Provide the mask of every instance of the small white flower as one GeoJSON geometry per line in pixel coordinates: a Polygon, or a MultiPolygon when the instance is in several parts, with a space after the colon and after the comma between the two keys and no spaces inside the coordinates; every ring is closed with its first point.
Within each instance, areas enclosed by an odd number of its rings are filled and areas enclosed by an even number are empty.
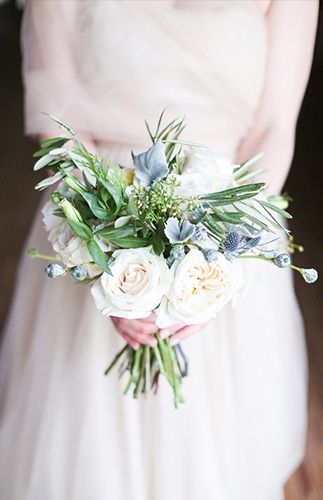
{"type": "Polygon", "coordinates": [[[103,315],[108,316],[112,315],[125,318],[141,318],[148,317],[155,308],[159,306],[163,296],[167,292],[171,282],[171,273],[164,258],[155,255],[147,248],[118,250],[113,253],[114,260],[110,267],[113,276],[103,273],[100,279],[91,287],[91,292],[97,307],[103,315]]]}
{"type": "Polygon", "coordinates": [[[234,177],[234,169],[235,165],[228,159],[219,156],[209,149],[190,147],[184,150],[185,158],[183,173],[179,177],[180,185],[177,189],[177,193],[182,196],[189,196],[198,195],[202,193],[207,193],[221,191],[235,186],[234,177]]]}
{"type": "Polygon", "coordinates": [[[157,323],[159,327],[164,328],[178,322],[188,324],[196,324],[203,323],[214,317],[221,308],[231,299],[233,291],[233,279],[232,264],[226,260],[222,254],[219,254],[217,260],[211,262],[207,262],[202,252],[198,250],[190,250],[182,260],[174,263],[171,269],[173,276],[172,286],[157,312],[157,323]]]}

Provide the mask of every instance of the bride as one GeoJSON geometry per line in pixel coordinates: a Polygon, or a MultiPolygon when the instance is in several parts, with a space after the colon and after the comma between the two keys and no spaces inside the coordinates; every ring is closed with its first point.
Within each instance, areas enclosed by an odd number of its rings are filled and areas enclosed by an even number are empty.
{"type": "MultiPolygon", "coordinates": [[[[303,460],[307,420],[307,366],[302,321],[293,290],[291,274],[259,263],[259,277],[236,309],[226,308],[216,319],[198,327],[175,327],[162,332],[177,342],[184,339],[192,368],[184,389],[187,402],[178,412],[173,409],[167,385],[162,383],[158,395],[135,401],[122,395],[120,381],[113,373],[107,379],[102,375],[108,361],[125,340],[132,345],[153,343],[154,317],[144,320],[106,319],[97,312],[86,288],[76,287],[67,280],[49,281],[43,270],[43,264],[23,257],[18,271],[16,293],[7,322],[1,361],[1,443],[0,496],[4,500],[282,500],[284,482],[303,460]]],[[[170,117],[187,115],[186,139],[207,144],[219,154],[239,162],[263,150],[270,194],[278,193],[284,184],[293,154],[296,121],[310,71],[318,6],[317,0],[238,0],[189,1],[181,0],[121,1],[29,0],[24,14],[22,37],[26,133],[41,138],[60,133],[41,112],[52,113],[76,129],[89,149],[124,165],[130,163],[130,151],[140,152],[148,146],[142,121],[145,117],[152,124],[165,106],[170,117]]],[[[50,251],[39,211],[25,246],[50,251]]]]}

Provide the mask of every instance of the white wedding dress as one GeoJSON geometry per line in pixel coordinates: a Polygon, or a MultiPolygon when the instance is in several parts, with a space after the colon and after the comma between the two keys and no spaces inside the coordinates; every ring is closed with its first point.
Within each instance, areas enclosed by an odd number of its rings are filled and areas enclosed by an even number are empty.
{"type": "MultiPolygon", "coordinates": [[[[190,373],[183,386],[187,404],[174,411],[170,390],[162,381],[158,395],[137,400],[121,395],[126,381],[119,380],[116,371],[105,378],[102,372],[123,342],[110,321],[97,311],[87,288],[74,284],[68,279],[49,280],[43,271],[44,263],[23,257],[18,272],[16,292],[6,327],[1,363],[2,394],[0,500],[277,500],[283,498],[283,484],[304,457],[307,418],[307,366],[302,321],[294,293],[291,272],[261,263],[257,279],[236,308],[227,307],[201,331],[184,342],[184,348],[190,360],[190,373]]],[[[173,2],[169,1],[43,1],[28,2],[23,31],[24,78],[26,95],[26,128],[28,134],[51,132],[57,136],[57,129],[41,112],[51,113],[98,140],[100,148],[114,160],[126,164],[130,162],[130,149],[140,152],[150,144],[143,125],[143,117],[153,124],[163,108],[167,106],[167,118],[186,115],[188,125],[183,137],[207,144],[220,154],[234,158],[238,143],[251,126],[264,81],[267,49],[265,15],[256,1],[173,2]]],[[[25,246],[50,252],[39,212],[25,246]]]]}

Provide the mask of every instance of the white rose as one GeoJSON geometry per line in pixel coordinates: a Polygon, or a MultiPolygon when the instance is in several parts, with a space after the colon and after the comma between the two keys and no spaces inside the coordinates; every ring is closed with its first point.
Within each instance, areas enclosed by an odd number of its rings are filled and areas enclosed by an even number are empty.
{"type": "MultiPolygon", "coordinates": [[[[87,248],[85,241],[75,235],[65,218],[56,216],[52,213],[57,207],[50,199],[44,206],[42,210],[43,220],[45,227],[48,232],[48,240],[52,245],[53,249],[59,256],[66,267],[71,267],[87,263],[93,260],[87,248]]],[[[103,251],[108,251],[109,247],[104,242],[98,238],[95,239],[103,251]]],[[[89,266],[88,268],[90,276],[93,276],[100,271],[96,266],[89,266]]]]}
{"type": "Polygon", "coordinates": [[[219,310],[231,299],[234,287],[233,280],[232,264],[221,254],[219,254],[217,260],[209,263],[205,259],[202,252],[198,250],[190,250],[182,260],[174,263],[172,269],[174,276],[172,286],[167,294],[167,298],[163,300],[158,312],[157,323],[159,327],[164,328],[178,322],[189,324],[196,324],[203,323],[214,317],[219,310]]]}
{"type": "Polygon", "coordinates": [[[180,185],[177,189],[177,193],[182,196],[191,196],[206,193],[221,191],[235,186],[234,175],[234,169],[235,165],[228,159],[218,156],[210,150],[202,148],[195,148],[191,147],[185,149],[185,161],[182,175],[179,177],[180,185]]]}
{"type": "Polygon", "coordinates": [[[110,268],[113,276],[103,273],[100,279],[91,287],[91,292],[97,307],[105,316],[115,316],[132,319],[148,317],[151,313],[160,303],[163,297],[167,292],[171,282],[171,273],[164,258],[155,255],[146,248],[138,248],[140,249],[119,250],[115,251],[113,255],[115,259],[110,268]]]}

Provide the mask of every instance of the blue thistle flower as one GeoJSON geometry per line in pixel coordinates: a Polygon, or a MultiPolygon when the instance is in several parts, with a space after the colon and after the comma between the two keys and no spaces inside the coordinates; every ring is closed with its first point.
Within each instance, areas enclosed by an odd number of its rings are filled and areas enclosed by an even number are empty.
{"type": "Polygon", "coordinates": [[[232,253],[236,252],[239,246],[241,239],[241,238],[240,234],[236,231],[231,231],[227,236],[225,241],[224,244],[224,248],[226,252],[228,252],[232,253]]]}
{"type": "Polygon", "coordinates": [[[282,254],[278,254],[273,260],[274,264],[281,268],[289,267],[291,263],[291,261],[290,256],[286,253],[280,253],[282,254]]]}
{"type": "Polygon", "coordinates": [[[65,267],[59,264],[55,263],[49,263],[45,269],[46,274],[47,272],[48,277],[54,279],[56,278],[64,275],[66,271],[65,272],[65,267]]]}
{"type": "Polygon", "coordinates": [[[206,261],[210,263],[216,261],[218,257],[218,252],[214,249],[202,249],[202,252],[206,261]]]}
{"type": "Polygon", "coordinates": [[[73,278],[79,281],[84,281],[88,276],[88,272],[86,268],[81,266],[75,266],[73,269],[71,275],[72,273],[73,278]]]}
{"type": "Polygon", "coordinates": [[[195,231],[191,238],[193,242],[194,241],[197,242],[201,242],[205,241],[208,237],[207,232],[204,228],[200,227],[196,227],[195,230],[195,231]]]}
{"type": "Polygon", "coordinates": [[[173,247],[170,252],[170,259],[174,261],[177,260],[181,260],[185,255],[185,251],[183,246],[175,246],[177,247],[173,247]]]}
{"type": "Polygon", "coordinates": [[[260,243],[261,237],[262,236],[257,236],[253,237],[246,237],[246,242],[249,248],[254,248],[260,243]]]}

